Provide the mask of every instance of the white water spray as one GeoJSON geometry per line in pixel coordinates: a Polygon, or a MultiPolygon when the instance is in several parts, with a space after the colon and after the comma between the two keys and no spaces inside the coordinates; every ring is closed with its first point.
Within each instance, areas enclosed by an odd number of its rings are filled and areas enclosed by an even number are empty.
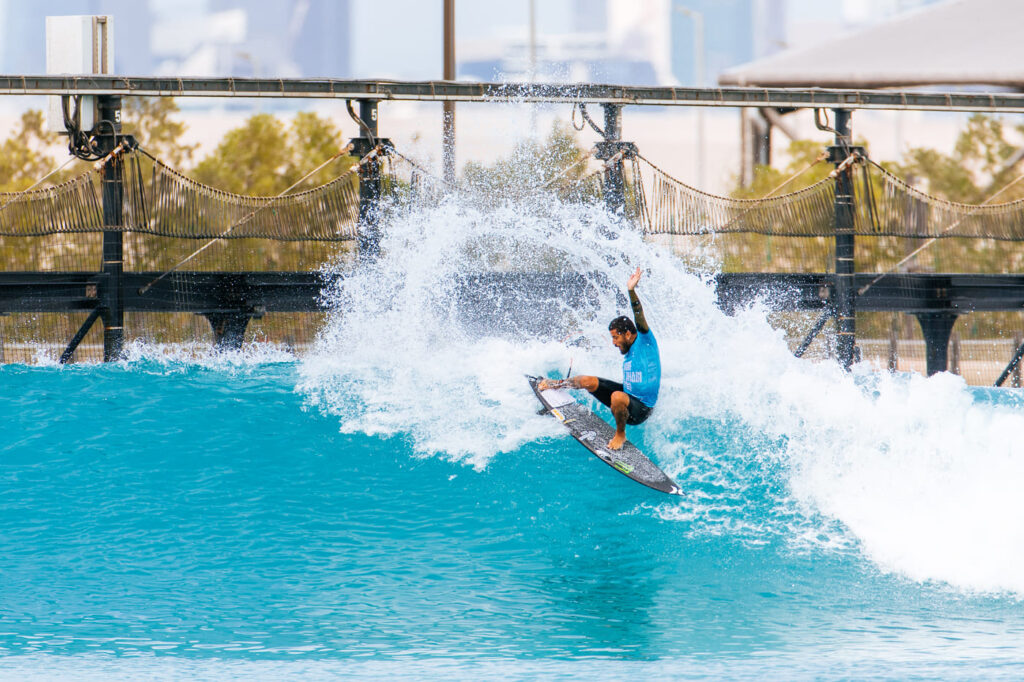
{"type": "MultiPolygon", "coordinates": [[[[622,359],[608,341],[607,321],[627,311],[624,289],[629,273],[638,266],[646,271],[638,289],[662,352],[663,382],[657,410],[642,428],[645,448],[672,475],[714,481],[734,497],[746,494],[742,465],[754,459],[784,479],[786,492],[776,506],[803,509],[804,519],[835,519],[847,528],[866,555],[879,566],[919,580],[941,580],[968,589],[1024,592],[1024,497],[1017,492],[1024,486],[1024,415],[1009,408],[979,402],[958,378],[878,375],[862,368],[849,375],[833,364],[794,359],[780,332],[768,325],[765,310],[754,308],[730,317],[719,311],[710,285],[667,251],[610,219],[601,208],[562,204],[551,198],[486,205],[454,199],[390,216],[379,262],[344,274],[326,295],[334,308],[312,355],[301,363],[301,389],[317,407],[338,417],[343,431],[406,438],[418,456],[441,456],[483,469],[494,456],[513,456],[537,439],[563,435],[554,420],[539,418],[523,374],[561,375],[572,359],[575,373],[619,377],[622,359]],[[590,299],[570,304],[556,293],[546,298],[526,289],[494,288],[465,279],[477,273],[540,272],[579,273],[591,282],[590,299]],[[777,443],[761,452],[733,452],[711,445],[701,458],[678,449],[679,434],[699,419],[739,421],[758,439],[777,443]]],[[[813,521],[794,529],[785,520],[732,518],[717,525],[753,536],[770,531],[814,536],[813,521]]],[[[696,508],[692,499],[661,513],[692,521],[696,508]]],[[[818,552],[843,543],[833,537],[818,542],[818,552]]]]}

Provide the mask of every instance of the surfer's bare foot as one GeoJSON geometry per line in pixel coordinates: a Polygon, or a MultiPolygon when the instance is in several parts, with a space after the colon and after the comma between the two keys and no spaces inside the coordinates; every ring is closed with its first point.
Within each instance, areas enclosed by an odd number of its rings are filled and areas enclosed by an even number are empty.
{"type": "Polygon", "coordinates": [[[625,441],[625,433],[620,433],[616,432],[612,439],[609,441],[608,446],[609,449],[616,450],[620,449],[625,441]]]}

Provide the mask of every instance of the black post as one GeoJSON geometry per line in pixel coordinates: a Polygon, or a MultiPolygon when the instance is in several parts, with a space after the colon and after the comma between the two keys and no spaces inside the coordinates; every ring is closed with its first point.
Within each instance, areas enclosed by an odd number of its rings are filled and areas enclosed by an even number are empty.
{"type": "Polygon", "coordinates": [[[772,127],[770,122],[763,114],[751,116],[751,120],[753,124],[751,127],[751,144],[753,152],[753,164],[766,167],[771,165],[771,133],[772,127]]]}
{"type": "Polygon", "coordinates": [[[214,334],[214,347],[218,350],[240,350],[243,345],[246,329],[252,315],[244,312],[237,312],[233,313],[204,313],[210,324],[214,334]]]}
{"type": "Polygon", "coordinates": [[[102,314],[102,308],[95,308],[87,317],[83,324],[69,342],[59,359],[59,364],[65,364],[71,361],[74,353],[93,325],[98,317],[102,314]]]}
{"type": "Polygon", "coordinates": [[[958,317],[957,313],[943,312],[935,313],[918,313],[916,316],[920,324],[926,345],[926,372],[928,376],[947,370],[949,342],[953,327],[958,317]]]}
{"type": "Polygon", "coordinates": [[[961,354],[961,344],[960,335],[954,332],[951,336],[951,355],[949,363],[949,371],[957,376],[961,374],[960,364],[961,354]]]}
{"type": "Polygon", "coordinates": [[[820,316],[797,349],[794,352],[794,357],[801,358],[817,336],[825,326],[833,313],[831,310],[825,310],[820,316]]]}
{"type": "Polygon", "coordinates": [[[888,372],[895,372],[898,367],[898,319],[895,315],[890,326],[889,335],[888,372]]]}
{"type": "MultiPolygon", "coordinates": [[[[357,243],[360,260],[375,260],[380,254],[380,236],[378,218],[378,203],[381,196],[381,166],[379,158],[375,157],[362,165],[359,172],[360,186],[359,224],[357,243]]],[[[360,129],[360,137],[353,139],[354,153],[362,159],[372,151],[377,141],[378,128],[377,117],[377,100],[359,100],[359,116],[370,131],[360,129]]]]}
{"type": "MultiPolygon", "coordinates": [[[[835,199],[835,291],[837,360],[848,370],[854,362],[855,332],[855,288],[853,186],[850,166],[836,178],[835,199]]],[[[833,161],[837,167],[846,159],[852,142],[849,110],[837,109],[833,111],[835,116],[835,143],[831,149],[833,161]]]]}
{"type": "MultiPolygon", "coordinates": [[[[1022,375],[1020,361],[1014,364],[1011,374],[1012,378],[1012,387],[1017,388],[1021,388],[1022,384],[1022,375]]],[[[1019,330],[1014,334],[1014,345],[1019,348],[1024,344],[1024,337],[1019,330]]],[[[0,362],[2,362],[2,349],[0,349],[0,362]]]]}
{"type": "Polygon", "coordinates": [[[1019,331],[1015,336],[1016,351],[1008,364],[994,384],[995,387],[1000,387],[1011,374],[1014,376],[1014,387],[1020,387],[1020,366],[1022,357],[1024,357],[1024,341],[1022,341],[1019,331]]]}
{"type": "MultiPolygon", "coordinates": [[[[455,147],[455,101],[446,100],[443,104],[443,135],[442,152],[445,182],[454,185],[456,180],[455,147]]],[[[447,81],[455,81],[456,77],[455,44],[455,15],[454,0],[443,0],[443,78],[447,81]]]]}
{"type": "MultiPolygon", "coordinates": [[[[122,230],[123,202],[123,165],[121,156],[117,155],[106,163],[103,169],[102,194],[103,224],[105,228],[102,243],[102,271],[104,275],[101,297],[101,313],[103,321],[103,358],[105,362],[118,359],[122,355],[124,339],[123,234],[122,230]]],[[[98,126],[99,149],[102,154],[109,154],[120,141],[121,124],[120,120],[121,98],[116,96],[99,96],[99,119],[111,123],[98,126]]]]}
{"type": "MultiPolygon", "coordinates": [[[[625,203],[624,192],[624,166],[622,156],[609,165],[604,178],[604,197],[607,210],[614,215],[622,212],[625,203]]],[[[611,159],[619,150],[619,144],[621,140],[621,117],[622,105],[616,104],[604,104],[604,130],[605,154],[601,154],[598,158],[611,159]]]]}

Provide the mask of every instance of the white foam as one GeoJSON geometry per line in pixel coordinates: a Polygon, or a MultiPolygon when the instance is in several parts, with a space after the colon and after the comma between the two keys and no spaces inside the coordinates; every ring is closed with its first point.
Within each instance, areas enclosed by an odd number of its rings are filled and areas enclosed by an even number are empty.
{"type": "Polygon", "coordinates": [[[268,364],[294,362],[296,357],[288,347],[282,344],[266,343],[246,343],[237,349],[219,349],[208,343],[193,342],[189,343],[158,343],[142,340],[134,340],[125,344],[121,362],[129,365],[141,363],[154,363],[167,367],[180,367],[184,368],[196,366],[216,370],[228,371],[268,364]]]}
{"type": "MultiPolygon", "coordinates": [[[[483,468],[497,454],[513,452],[529,441],[561,434],[555,422],[539,418],[523,374],[561,374],[572,359],[574,372],[617,377],[622,361],[608,340],[606,321],[628,311],[622,296],[626,279],[637,265],[646,269],[639,291],[662,352],[663,379],[658,408],[644,427],[646,442],[668,473],[707,478],[740,501],[753,486],[747,458],[756,458],[758,475],[781,480],[782,495],[757,506],[741,501],[723,510],[712,500],[685,499],[659,512],[703,533],[736,532],[756,542],[767,533],[783,534],[792,546],[846,552],[854,545],[881,567],[920,580],[940,580],[967,589],[1024,591],[1024,442],[1024,414],[976,401],[961,380],[944,374],[930,378],[842,372],[835,364],[796,360],[762,308],[754,307],[729,318],[718,309],[704,273],[692,273],[678,259],[612,220],[599,208],[562,205],[548,197],[526,200],[485,202],[455,199],[389,216],[380,262],[348,273],[327,295],[334,308],[313,352],[300,363],[301,387],[314,405],[338,416],[343,431],[405,437],[419,456],[441,456],[483,468]],[[552,270],[581,273],[606,284],[597,301],[572,308],[554,299],[526,316],[557,311],[558,330],[537,339],[467,324],[474,311],[458,303],[456,280],[465,274],[497,270],[552,270]],[[696,419],[737,422],[750,431],[750,442],[767,443],[754,452],[686,454],[678,446],[680,432],[696,419]],[[584,343],[568,345],[564,330],[574,331],[584,343]],[[770,509],[768,519],[753,515],[760,508],[770,509]]],[[[515,297],[482,302],[482,306],[517,305],[515,297]]]]}

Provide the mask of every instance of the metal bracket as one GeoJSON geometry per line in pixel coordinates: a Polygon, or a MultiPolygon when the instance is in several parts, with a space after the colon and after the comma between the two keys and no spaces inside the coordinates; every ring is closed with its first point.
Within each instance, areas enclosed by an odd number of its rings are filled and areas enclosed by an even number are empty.
{"type": "MultiPolygon", "coordinates": [[[[352,148],[351,154],[361,159],[370,153],[375,147],[374,143],[369,138],[363,137],[357,137],[350,140],[352,148]]],[[[379,137],[374,139],[377,145],[381,145],[383,149],[387,150],[395,148],[392,142],[389,138],[383,138],[379,137]]]]}
{"type": "Polygon", "coordinates": [[[833,145],[827,147],[828,156],[826,160],[828,163],[839,164],[846,160],[848,154],[858,153],[861,157],[866,158],[865,148],[862,146],[853,146],[845,147],[833,145]]]}
{"type": "Polygon", "coordinates": [[[624,152],[623,158],[631,158],[639,153],[637,146],[633,142],[611,141],[613,142],[604,141],[595,143],[596,151],[595,158],[602,160],[608,160],[620,152],[624,152]]]}

